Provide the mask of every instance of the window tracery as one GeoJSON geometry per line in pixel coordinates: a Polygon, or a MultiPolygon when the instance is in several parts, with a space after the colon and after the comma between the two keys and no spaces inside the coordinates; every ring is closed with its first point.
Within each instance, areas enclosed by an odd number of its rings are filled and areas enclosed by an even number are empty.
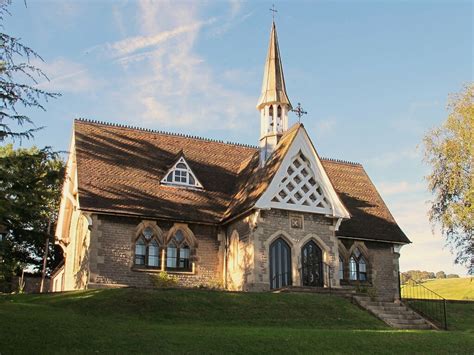
{"type": "Polygon", "coordinates": [[[134,254],[134,265],[139,267],[156,268],[160,268],[160,245],[157,239],[158,237],[153,229],[149,226],[146,226],[141,232],[135,242],[134,254]]]}
{"type": "Polygon", "coordinates": [[[367,281],[367,264],[366,260],[358,248],[355,248],[349,260],[349,280],[367,281]]]}
{"type": "Polygon", "coordinates": [[[181,157],[177,162],[167,173],[161,182],[164,184],[176,185],[193,187],[198,188],[203,188],[202,184],[198,181],[195,175],[183,157],[181,157]]]}
{"type": "Polygon", "coordinates": [[[168,243],[167,247],[166,258],[166,268],[169,270],[183,271],[187,271],[191,270],[190,255],[190,248],[182,231],[178,229],[168,243]]]}

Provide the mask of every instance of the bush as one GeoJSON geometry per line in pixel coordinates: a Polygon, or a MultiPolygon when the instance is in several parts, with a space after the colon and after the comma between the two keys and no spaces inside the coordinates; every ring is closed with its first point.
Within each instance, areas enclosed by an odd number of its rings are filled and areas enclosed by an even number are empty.
{"type": "Polygon", "coordinates": [[[177,277],[173,275],[169,275],[166,271],[163,271],[158,274],[156,274],[152,275],[152,280],[155,287],[160,288],[169,288],[176,287],[178,284],[178,279],[177,277]]]}

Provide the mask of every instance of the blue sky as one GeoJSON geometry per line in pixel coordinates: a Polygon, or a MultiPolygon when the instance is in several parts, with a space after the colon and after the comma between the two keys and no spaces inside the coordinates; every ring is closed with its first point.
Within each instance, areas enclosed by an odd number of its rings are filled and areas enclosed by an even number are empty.
{"type": "MultiPolygon", "coordinates": [[[[362,163],[402,228],[414,244],[402,248],[401,268],[466,273],[464,268],[453,265],[453,259],[437,231],[433,234],[426,215],[429,197],[423,177],[428,171],[421,161],[422,153],[418,147],[425,132],[445,120],[447,95],[460,91],[463,84],[473,80],[473,2],[455,1],[278,1],[276,21],[288,93],[293,105],[300,101],[309,114],[302,119],[320,155],[362,163]]],[[[30,112],[36,124],[47,127],[38,133],[34,141],[23,141],[23,145],[53,146],[56,150],[68,150],[73,118],[79,117],[172,131],[257,145],[259,132],[259,115],[255,107],[259,95],[271,22],[270,1],[26,1],[15,0],[10,9],[12,16],[5,20],[5,32],[18,37],[43,56],[45,63],[38,64],[50,78],[50,82],[40,82],[39,87],[62,93],[62,97],[46,104],[47,112],[30,112]]]]}

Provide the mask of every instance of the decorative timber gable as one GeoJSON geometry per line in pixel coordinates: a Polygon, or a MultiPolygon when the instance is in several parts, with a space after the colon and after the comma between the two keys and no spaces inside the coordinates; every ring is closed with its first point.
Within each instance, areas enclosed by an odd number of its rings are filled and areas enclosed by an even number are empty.
{"type": "Polygon", "coordinates": [[[305,212],[316,213],[338,218],[342,218],[349,219],[350,215],[338,196],[325,171],[314,147],[304,127],[301,125],[292,143],[283,159],[279,168],[269,186],[257,202],[255,206],[262,209],[273,208],[305,212]]]}

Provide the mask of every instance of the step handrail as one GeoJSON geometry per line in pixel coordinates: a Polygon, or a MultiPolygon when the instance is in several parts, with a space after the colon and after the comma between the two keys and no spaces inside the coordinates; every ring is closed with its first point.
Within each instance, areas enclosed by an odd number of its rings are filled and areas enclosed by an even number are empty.
{"type": "Polygon", "coordinates": [[[441,325],[447,331],[447,315],[446,304],[447,300],[436,292],[430,289],[418,281],[409,278],[403,285],[400,285],[400,295],[402,300],[405,300],[407,305],[419,313],[441,324],[441,325]],[[438,303],[442,303],[442,309],[437,309],[436,304],[438,303]],[[424,292],[418,292],[420,287],[424,292]],[[427,295],[432,297],[422,297],[427,295]],[[406,287],[408,286],[413,286],[410,288],[406,287]],[[411,293],[417,293],[415,294],[409,294],[411,293]]]}

